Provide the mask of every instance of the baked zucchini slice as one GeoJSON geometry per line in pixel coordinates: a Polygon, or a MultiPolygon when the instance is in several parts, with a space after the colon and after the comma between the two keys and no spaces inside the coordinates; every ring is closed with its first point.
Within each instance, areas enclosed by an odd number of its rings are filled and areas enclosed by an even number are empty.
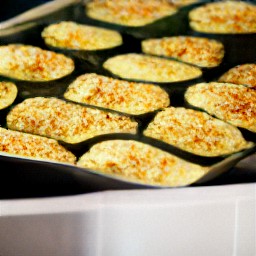
{"type": "Polygon", "coordinates": [[[206,38],[189,36],[173,36],[175,37],[170,37],[147,39],[142,41],[142,51],[147,54],[172,58],[188,63],[204,68],[211,68],[219,66],[224,56],[224,47],[222,43],[215,40],[210,39],[206,38]]]}
{"type": "Polygon", "coordinates": [[[45,50],[35,46],[18,44],[11,44],[0,46],[0,56],[1,60],[0,67],[0,75],[13,81],[14,81],[18,88],[20,97],[29,97],[37,95],[58,95],[62,93],[64,89],[63,88],[70,77],[75,68],[73,60],[65,56],[65,55],[45,50]]]}
{"type": "Polygon", "coordinates": [[[162,108],[169,106],[170,102],[168,94],[161,88],[153,84],[149,84],[130,82],[100,75],[93,73],[89,73],[80,76],[72,83],[68,87],[64,95],[65,98],[72,101],[109,109],[132,115],[141,115],[162,108]]]}
{"type": "Polygon", "coordinates": [[[67,102],[61,99],[53,98],[36,97],[27,99],[14,107],[7,116],[7,125],[9,129],[16,130],[52,138],[69,144],[74,145],[100,135],[112,133],[127,133],[136,134],[138,123],[125,116],[112,113],[67,102]]]}
{"type": "Polygon", "coordinates": [[[73,164],[75,163],[76,159],[75,155],[74,155],[59,144],[56,140],[17,131],[8,130],[0,127],[0,154],[8,156],[16,156],[28,158],[35,160],[49,161],[62,162],[73,164]]]}
{"type": "Polygon", "coordinates": [[[155,147],[135,140],[110,140],[95,144],[87,153],[86,153],[81,156],[77,164],[80,167],[92,169],[99,173],[108,174],[112,176],[122,178],[127,180],[144,184],[167,186],[185,186],[194,182],[206,174],[210,167],[203,167],[199,165],[191,163],[155,147]]]}
{"type": "Polygon", "coordinates": [[[12,105],[15,100],[17,96],[18,90],[15,84],[11,82],[6,81],[2,81],[1,83],[0,81],[0,110],[2,110],[12,105]]]}
{"type": "Polygon", "coordinates": [[[256,28],[256,6],[253,2],[237,1],[219,1],[211,3],[207,3],[201,6],[197,7],[190,11],[189,16],[189,22],[192,35],[207,37],[221,41],[223,43],[225,50],[225,62],[232,66],[245,63],[255,62],[256,28]]]}
{"type": "Polygon", "coordinates": [[[145,136],[151,137],[162,141],[188,152],[198,155],[208,157],[226,156],[249,148],[254,146],[254,144],[246,141],[239,130],[234,126],[213,117],[206,113],[199,111],[180,107],[178,108],[170,107],[158,113],[157,114],[154,119],[148,126],[144,133],[145,136]]]}
{"type": "Polygon", "coordinates": [[[167,0],[151,0],[147,1],[141,0],[130,0],[106,1],[108,0],[100,1],[94,0],[85,4],[85,21],[88,23],[117,30],[123,33],[128,34],[140,39],[142,38],[159,37],[166,35],[182,34],[186,33],[188,26],[187,17],[188,13],[197,3],[179,7],[167,0]]]}
{"type": "Polygon", "coordinates": [[[131,80],[138,81],[144,81],[156,83],[160,84],[167,83],[172,83],[191,80],[201,77],[202,72],[199,68],[183,63],[176,61],[153,56],[141,54],[133,53],[124,54],[115,56],[109,59],[104,62],[103,67],[110,72],[118,77],[131,80]]]}
{"type": "Polygon", "coordinates": [[[218,80],[220,82],[230,83],[237,84],[241,84],[249,87],[253,87],[256,88],[256,64],[252,63],[245,63],[247,64],[242,64],[234,67],[230,69],[221,76],[218,80]]]}
{"type": "Polygon", "coordinates": [[[238,85],[229,83],[209,82],[211,83],[200,83],[192,86],[188,88],[185,94],[185,99],[190,105],[204,110],[210,114],[233,125],[250,131],[254,133],[256,132],[256,92],[254,89],[246,87],[242,85],[238,85]]]}
{"type": "Polygon", "coordinates": [[[123,39],[120,33],[116,31],[104,28],[82,24],[77,23],[72,21],[63,21],[58,23],[52,24],[44,28],[41,34],[44,41],[47,46],[51,49],[62,52],[75,58],[79,60],[87,62],[92,65],[97,66],[101,64],[104,60],[112,55],[117,52],[121,51],[123,43],[123,39]]]}

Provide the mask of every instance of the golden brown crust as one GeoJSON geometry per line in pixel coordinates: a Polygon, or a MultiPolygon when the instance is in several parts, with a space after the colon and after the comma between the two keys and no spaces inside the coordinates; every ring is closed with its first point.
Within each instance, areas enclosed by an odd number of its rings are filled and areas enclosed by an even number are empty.
{"type": "Polygon", "coordinates": [[[131,53],[129,54],[117,55],[105,61],[103,65],[105,69],[122,78],[129,79],[139,80],[152,82],[167,83],[173,82],[184,81],[194,79],[199,77],[202,75],[202,71],[198,68],[187,64],[172,60],[147,55],[131,53]]]}
{"type": "Polygon", "coordinates": [[[221,62],[224,55],[224,47],[222,43],[215,40],[211,40],[207,38],[194,37],[188,36],[178,36],[174,37],[169,37],[157,39],[147,39],[142,42],[142,51],[147,54],[151,54],[159,56],[171,57],[182,61],[196,65],[202,67],[214,67],[218,66],[221,62]]]}
{"type": "Polygon", "coordinates": [[[175,6],[166,0],[117,0],[113,1],[103,0],[95,0],[86,4],[86,14],[90,17],[94,19],[112,23],[127,26],[135,26],[133,27],[143,26],[151,23],[166,16],[173,15],[177,10],[175,6]]]}
{"type": "Polygon", "coordinates": [[[74,70],[74,64],[73,60],[61,54],[56,53],[51,51],[44,50],[38,47],[26,45],[18,44],[11,44],[9,45],[0,46],[0,57],[1,61],[0,66],[0,74],[4,76],[20,80],[39,82],[44,81],[49,81],[58,79],[68,75],[74,70]]]}
{"type": "Polygon", "coordinates": [[[225,73],[219,78],[219,82],[224,82],[238,84],[246,85],[250,87],[255,87],[256,89],[256,64],[251,63],[249,64],[245,64],[239,65],[233,68],[232,68],[225,73]]]}
{"type": "Polygon", "coordinates": [[[122,44],[122,36],[117,32],[112,30],[86,25],[80,24],[73,22],[69,21],[64,21],[59,23],[50,25],[43,30],[42,36],[47,44],[54,47],[60,48],[82,50],[100,50],[107,49],[119,46],[122,44]]]}
{"type": "Polygon", "coordinates": [[[182,186],[189,185],[203,176],[209,169],[209,167],[203,167],[186,161],[168,153],[143,143],[135,141],[114,140],[112,141],[107,141],[96,144],[78,160],[78,166],[93,169],[103,173],[117,176],[128,180],[146,184],[169,186],[182,186]]]}
{"type": "Polygon", "coordinates": [[[219,118],[236,126],[244,128],[256,133],[256,90],[240,85],[233,84],[227,83],[222,83],[212,82],[210,83],[202,83],[189,87],[185,95],[186,100],[192,105],[203,109],[209,113],[219,118]]]}
{"type": "Polygon", "coordinates": [[[218,119],[212,117],[206,113],[190,109],[170,107],[158,113],[154,119],[144,132],[145,135],[151,137],[161,140],[177,147],[192,153],[204,156],[217,156],[234,153],[243,150],[252,146],[252,143],[248,143],[243,137],[240,131],[235,127],[218,119]]]}
{"type": "Polygon", "coordinates": [[[5,108],[9,106],[13,103],[17,96],[18,90],[15,84],[11,82],[7,82],[3,81],[1,82],[0,83],[0,110],[5,108]]]}
{"type": "Polygon", "coordinates": [[[157,86],[150,84],[145,84],[125,81],[90,73],[91,74],[86,74],[79,77],[70,85],[64,95],[65,98],[73,101],[115,110],[121,112],[136,115],[143,114],[160,108],[167,107],[170,103],[168,95],[164,90],[157,86]]]}
{"type": "Polygon", "coordinates": [[[25,157],[39,160],[50,161],[64,162],[74,164],[77,158],[70,152],[60,145],[55,140],[35,135],[28,134],[16,131],[13,131],[2,128],[0,128],[0,154],[6,153],[11,155],[25,157]]]}
{"type": "Polygon", "coordinates": [[[237,34],[244,33],[256,33],[256,5],[240,1],[221,1],[219,2],[209,3],[197,8],[196,8],[189,13],[190,25],[193,29],[200,32],[211,33],[237,34]]]}
{"type": "Polygon", "coordinates": [[[40,135],[64,141],[73,144],[81,142],[99,135],[111,133],[136,133],[137,129],[137,122],[133,121],[129,117],[106,112],[101,110],[84,107],[77,104],[69,103],[59,99],[53,98],[48,98],[39,97],[35,98],[30,98],[15,106],[7,116],[7,124],[10,129],[17,130],[40,135]]]}

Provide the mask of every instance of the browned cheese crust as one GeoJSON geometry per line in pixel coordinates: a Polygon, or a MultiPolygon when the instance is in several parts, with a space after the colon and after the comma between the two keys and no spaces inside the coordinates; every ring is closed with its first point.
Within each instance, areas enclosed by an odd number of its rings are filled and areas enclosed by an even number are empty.
{"type": "Polygon", "coordinates": [[[135,182],[154,185],[171,186],[183,186],[191,184],[206,174],[210,167],[203,167],[186,161],[168,153],[143,143],[135,141],[114,140],[112,141],[107,141],[96,144],[78,160],[78,166],[86,168],[90,168],[106,174],[114,175],[114,176],[135,182]]]}
{"type": "Polygon", "coordinates": [[[15,106],[7,116],[7,124],[10,129],[36,134],[52,138],[73,144],[81,142],[99,135],[114,133],[136,133],[137,129],[137,122],[133,121],[128,117],[111,113],[96,109],[89,108],[75,104],[66,102],[62,100],[54,98],[48,98],[38,97],[36,98],[30,98],[15,106]]]}
{"type": "Polygon", "coordinates": [[[189,88],[185,94],[186,100],[192,105],[200,108],[205,110],[210,114],[215,116],[238,127],[242,127],[256,133],[256,90],[240,85],[233,84],[227,83],[222,83],[212,82],[210,83],[203,83],[197,84],[189,88]]]}

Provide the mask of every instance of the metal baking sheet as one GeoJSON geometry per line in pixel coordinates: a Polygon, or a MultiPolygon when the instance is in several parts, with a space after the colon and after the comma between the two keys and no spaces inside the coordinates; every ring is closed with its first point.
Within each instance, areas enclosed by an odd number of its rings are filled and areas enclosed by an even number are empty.
{"type": "MultiPolygon", "coordinates": [[[[0,161],[1,167],[0,178],[6,185],[1,196],[3,198],[45,196],[63,195],[105,190],[112,189],[132,189],[155,188],[160,186],[153,186],[130,182],[122,179],[112,177],[108,175],[98,174],[94,171],[63,164],[39,161],[10,156],[0,155],[0,161]]],[[[75,0],[67,0],[63,1],[54,1],[41,5],[11,19],[0,23],[0,44],[19,43],[30,44],[47,49],[40,35],[42,28],[49,24],[63,20],[71,20],[79,22],[83,11],[83,2],[75,0]]],[[[252,154],[244,159],[243,154],[238,153],[228,158],[213,166],[212,171],[190,186],[202,186],[219,185],[256,182],[256,154],[252,154]]]]}

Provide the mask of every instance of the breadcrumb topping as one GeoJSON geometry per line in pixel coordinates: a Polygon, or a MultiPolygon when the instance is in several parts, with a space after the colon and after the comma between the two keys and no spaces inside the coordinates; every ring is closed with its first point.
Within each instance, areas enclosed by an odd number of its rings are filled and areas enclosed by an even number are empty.
{"type": "Polygon", "coordinates": [[[153,111],[160,108],[167,107],[170,103],[168,94],[164,90],[157,86],[150,84],[145,84],[125,81],[112,78],[91,73],[92,74],[86,74],[79,77],[70,85],[64,95],[65,98],[74,101],[111,109],[125,113],[137,115],[153,111]]]}
{"type": "Polygon", "coordinates": [[[176,36],[174,37],[169,37],[157,39],[149,39],[142,41],[142,51],[147,54],[176,58],[177,59],[189,63],[202,67],[213,67],[218,66],[221,62],[224,55],[224,47],[222,43],[217,41],[206,38],[193,37],[187,36],[176,36]]]}
{"type": "Polygon", "coordinates": [[[239,65],[229,70],[219,78],[219,82],[224,82],[238,84],[246,85],[250,87],[255,87],[256,89],[256,64],[252,63],[248,63],[250,64],[245,64],[239,65]]]}
{"type": "Polygon", "coordinates": [[[15,84],[11,82],[7,82],[3,81],[1,82],[0,83],[0,109],[3,109],[9,106],[13,103],[17,96],[18,90],[15,84]]]}
{"type": "Polygon", "coordinates": [[[74,22],[68,21],[64,21],[57,24],[53,24],[45,28],[42,33],[42,36],[47,44],[55,47],[62,48],[82,50],[99,50],[111,48],[118,46],[122,44],[122,36],[118,32],[108,29],[101,28],[87,25],[78,24],[74,22]]]}
{"type": "Polygon", "coordinates": [[[96,109],[85,107],[77,104],[69,103],[59,99],[53,98],[48,98],[39,97],[27,99],[13,108],[7,116],[7,124],[10,129],[36,134],[52,138],[73,144],[81,142],[96,136],[111,133],[136,133],[137,129],[137,122],[133,121],[128,117],[111,113],[96,109]]]}
{"type": "Polygon", "coordinates": [[[113,1],[107,0],[95,0],[86,4],[86,12],[88,16],[94,19],[112,23],[127,26],[132,26],[136,27],[139,26],[143,26],[152,23],[157,20],[162,18],[173,14],[177,12],[177,8],[166,0],[117,0],[113,1]]]}
{"type": "Polygon", "coordinates": [[[198,68],[187,64],[172,60],[147,55],[131,53],[127,54],[119,55],[112,57],[105,61],[103,65],[105,69],[122,78],[140,80],[152,82],[173,82],[184,81],[197,78],[202,75],[202,71],[198,68]]]}
{"type": "Polygon", "coordinates": [[[8,45],[0,46],[0,74],[11,78],[28,81],[46,81],[55,80],[61,78],[70,74],[74,69],[74,65],[73,60],[67,57],[62,54],[58,54],[54,52],[41,49],[41,48],[33,46],[17,44],[12,44],[8,45]]]}
{"type": "Polygon", "coordinates": [[[16,131],[8,130],[0,127],[0,153],[6,153],[14,155],[36,159],[45,161],[50,160],[59,162],[63,162],[70,163],[74,164],[76,160],[76,157],[62,146],[55,140],[35,135],[28,134],[16,131]]]}
{"type": "Polygon", "coordinates": [[[183,186],[191,184],[206,174],[210,167],[203,167],[186,161],[152,146],[135,141],[129,140],[130,141],[122,140],[112,140],[99,143],[95,145],[86,153],[80,158],[77,164],[81,167],[90,168],[100,172],[124,178],[129,180],[147,184],[169,186],[183,186]]]}
{"type": "Polygon", "coordinates": [[[240,1],[219,1],[221,2],[208,3],[203,6],[196,8],[189,13],[190,25],[194,30],[202,32],[211,33],[225,33],[229,34],[244,33],[256,33],[256,7],[255,5],[240,1]]]}
{"type": "Polygon", "coordinates": [[[193,86],[189,87],[185,95],[186,100],[192,105],[203,109],[208,112],[208,113],[217,117],[236,126],[244,128],[256,133],[256,90],[240,85],[233,84],[227,83],[222,83],[212,82],[210,83],[200,83],[193,86]]]}
{"type": "Polygon", "coordinates": [[[166,142],[177,147],[195,154],[206,156],[218,156],[237,152],[253,146],[253,143],[248,143],[243,137],[240,131],[236,127],[218,119],[214,118],[206,113],[190,109],[170,107],[158,113],[152,122],[148,126],[144,133],[144,135],[158,139],[166,142]]]}

